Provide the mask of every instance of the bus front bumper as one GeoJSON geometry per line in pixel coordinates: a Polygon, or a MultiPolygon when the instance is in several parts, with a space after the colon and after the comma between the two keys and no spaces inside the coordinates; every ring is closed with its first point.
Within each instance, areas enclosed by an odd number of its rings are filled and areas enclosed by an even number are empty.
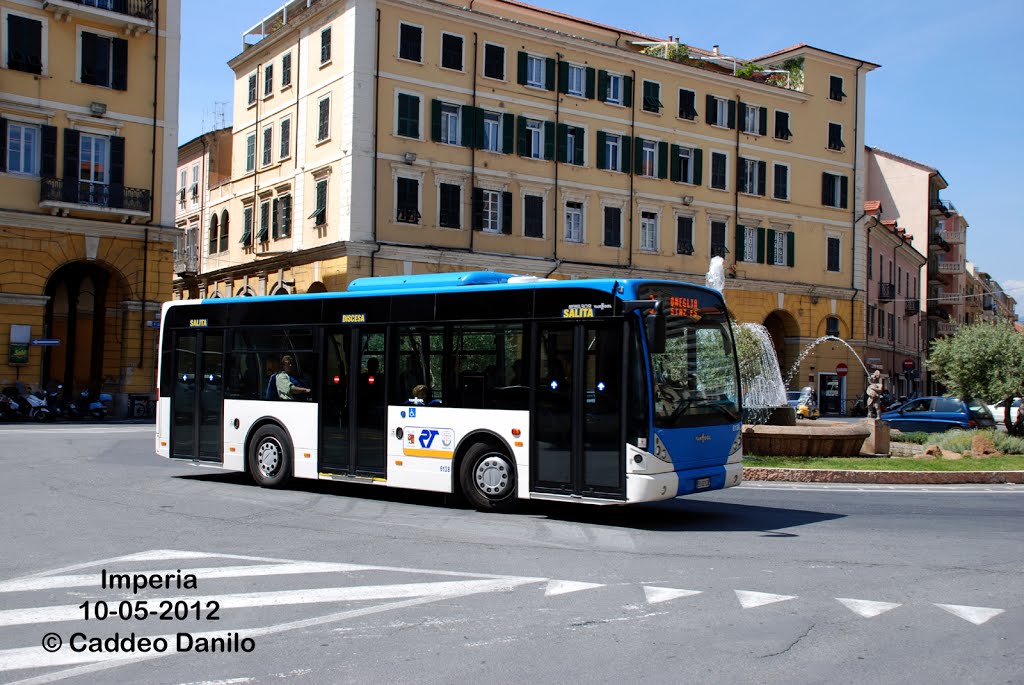
{"type": "Polygon", "coordinates": [[[684,495],[715,490],[737,486],[742,482],[743,466],[741,462],[719,466],[657,474],[627,474],[627,503],[664,500],[684,495]]]}

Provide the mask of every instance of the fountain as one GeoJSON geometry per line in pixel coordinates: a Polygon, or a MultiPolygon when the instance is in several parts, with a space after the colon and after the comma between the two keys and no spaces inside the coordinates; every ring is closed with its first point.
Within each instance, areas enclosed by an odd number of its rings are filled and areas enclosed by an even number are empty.
{"type": "MultiPolygon", "coordinates": [[[[826,335],[814,341],[803,350],[784,380],[772,340],[766,328],[760,324],[744,323],[736,327],[736,344],[739,361],[744,410],[743,446],[745,454],[781,456],[858,456],[866,439],[873,436],[873,431],[863,424],[820,422],[806,426],[796,426],[795,411],[787,405],[785,389],[810,351],[824,341],[840,342],[849,349],[867,374],[867,369],[860,357],[846,341],[836,336],[826,335]]],[[[713,257],[706,278],[706,286],[724,292],[724,263],[721,257],[713,257]]]]}

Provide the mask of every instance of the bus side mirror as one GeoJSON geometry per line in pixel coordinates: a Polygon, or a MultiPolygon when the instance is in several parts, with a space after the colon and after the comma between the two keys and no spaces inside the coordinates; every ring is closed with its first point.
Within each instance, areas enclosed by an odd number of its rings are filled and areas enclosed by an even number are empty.
{"type": "Polygon", "coordinates": [[[664,353],[666,348],[666,316],[661,310],[660,301],[654,312],[648,315],[645,320],[648,343],[650,353],[654,354],[659,353],[664,353]]]}

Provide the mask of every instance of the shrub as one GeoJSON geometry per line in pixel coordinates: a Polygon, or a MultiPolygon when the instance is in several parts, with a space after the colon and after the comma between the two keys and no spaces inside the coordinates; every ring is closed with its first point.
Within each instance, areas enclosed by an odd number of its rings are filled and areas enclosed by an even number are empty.
{"type": "MultiPolygon", "coordinates": [[[[942,449],[955,452],[962,453],[971,449],[972,440],[977,431],[948,431],[935,437],[937,442],[942,449]]],[[[987,432],[982,431],[983,434],[987,432]]]]}
{"type": "Polygon", "coordinates": [[[921,431],[913,432],[908,432],[892,431],[890,435],[891,442],[902,442],[923,445],[928,441],[930,434],[921,431]]]}
{"type": "Polygon", "coordinates": [[[1024,455],[1024,438],[1017,436],[1012,436],[1000,431],[994,431],[992,437],[993,442],[998,450],[1006,454],[1024,455]]]}

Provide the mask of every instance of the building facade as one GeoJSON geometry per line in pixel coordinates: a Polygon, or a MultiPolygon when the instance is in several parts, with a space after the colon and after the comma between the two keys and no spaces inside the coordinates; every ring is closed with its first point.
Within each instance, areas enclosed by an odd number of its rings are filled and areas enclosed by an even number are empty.
{"type": "Polygon", "coordinates": [[[801,357],[804,347],[831,333],[863,351],[866,230],[858,215],[864,199],[863,130],[866,74],[877,65],[801,44],[745,63],[722,53],[614,29],[594,22],[506,0],[479,0],[469,8],[445,1],[302,0],[283,6],[244,34],[242,52],[230,62],[235,78],[231,181],[210,196],[208,209],[230,225],[229,238],[204,254],[197,276],[200,297],[340,290],[360,276],[491,269],[563,279],[594,276],[669,278],[703,283],[712,256],[724,257],[727,276],[726,299],[737,320],[767,326],[793,388],[810,383],[840,411],[864,388],[862,374],[836,375],[837,363],[859,366],[845,346],[828,340],[801,357]]]}
{"type": "Polygon", "coordinates": [[[178,65],[180,6],[179,0],[45,0],[0,0],[0,278],[0,343],[9,348],[0,368],[5,384],[18,380],[34,385],[62,384],[68,389],[110,392],[123,411],[130,393],[153,394],[157,329],[152,326],[162,300],[169,299],[174,238],[173,175],[176,161],[178,65]]]}

